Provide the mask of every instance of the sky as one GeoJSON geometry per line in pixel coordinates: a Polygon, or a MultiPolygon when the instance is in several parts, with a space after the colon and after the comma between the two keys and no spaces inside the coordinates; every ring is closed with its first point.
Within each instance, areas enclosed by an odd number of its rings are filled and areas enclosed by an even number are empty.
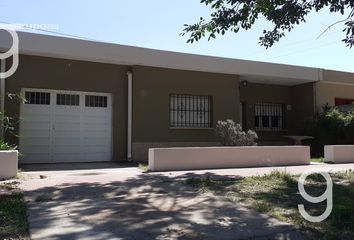
{"type": "MultiPolygon", "coordinates": [[[[241,31],[237,34],[229,33],[214,40],[209,41],[205,39],[192,44],[187,44],[187,37],[180,36],[184,24],[194,23],[202,16],[207,17],[211,10],[198,0],[70,0],[0,0],[0,22],[19,24],[25,24],[30,27],[40,24],[48,30],[106,42],[157,49],[190,53],[251,60],[298,65],[345,71],[354,72],[354,48],[350,49],[341,41],[344,37],[342,30],[344,26],[340,24],[333,27],[326,33],[319,38],[318,37],[329,25],[345,17],[338,14],[330,14],[327,9],[317,13],[311,13],[307,18],[307,22],[297,26],[284,38],[270,49],[266,49],[257,43],[263,29],[271,29],[271,25],[263,19],[259,21],[252,30],[241,31]]],[[[40,31],[35,31],[36,33],[51,34],[40,31]]]]}

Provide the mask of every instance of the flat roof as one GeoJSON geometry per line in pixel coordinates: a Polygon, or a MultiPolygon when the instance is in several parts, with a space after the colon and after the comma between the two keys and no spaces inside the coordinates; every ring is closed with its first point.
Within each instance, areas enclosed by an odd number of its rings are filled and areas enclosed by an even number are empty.
{"type": "MultiPolygon", "coordinates": [[[[20,54],[87,61],[123,65],[136,65],[186,70],[240,75],[242,79],[252,82],[285,85],[292,85],[322,80],[322,69],[317,68],[253,61],[218,57],[201,55],[159,50],[123,45],[70,38],[39,34],[24,32],[17,32],[19,36],[19,50],[20,54]]],[[[0,49],[6,51],[11,45],[11,39],[6,31],[0,31],[0,49]]]]}

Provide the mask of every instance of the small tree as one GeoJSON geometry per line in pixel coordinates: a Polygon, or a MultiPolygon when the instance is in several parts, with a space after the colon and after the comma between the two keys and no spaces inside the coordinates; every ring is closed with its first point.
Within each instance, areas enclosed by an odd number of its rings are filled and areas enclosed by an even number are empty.
{"type": "MultiPolygon", "coordinates": [[[[8,143],[5,139],[5,137],[11,135],[16,137],[17,139],[18,135],[16,134],[16,130],[15,126],[17,123],[16,119],[13,117],[8,116],[5,112],[0,112],[0,131],[2,131],[0,137],[0,150],[8,150],[15,149],[18,147],[8,143]]],[[[11,100],[18,100],[21,102],[26,102],[25,98],[22,95],[18,94],[7,93],[6,96],[11,100]]]]}
{"type": "Polygon", "coordinates": [[[354,144],[354,110],[344,111],[340,111],[340,109],[336,107],[329,107],[327,104],[319,114],[312,118],[308,119],[304,125],[304,134],[313,136],[312,147],[313,155],[317,157],[323,157],[323,145],[350,144],[354,144]]]}
{"type": "Polygon", "coordinates": [[[232,120],[229,119],[225,121],[218,121],[216,127],[216,133],[219,138],[222,145],[227,146],[253,146],[257,145],[256,141],[258,138],[258,136],[255,131],[249,130],[246,132],[242,130],[242,126],[239,124],[237,124],[232,120]]]}

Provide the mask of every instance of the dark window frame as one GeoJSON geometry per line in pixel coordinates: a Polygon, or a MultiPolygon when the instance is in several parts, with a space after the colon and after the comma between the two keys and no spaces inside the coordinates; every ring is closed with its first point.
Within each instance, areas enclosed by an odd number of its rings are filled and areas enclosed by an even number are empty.
{"type": "Polygon", "coordinates": [[[262,102],[259,102],[255,103],[254,108],[255,130],[260,131],[284,131],[285,129],[285,121],[286,105],[281,103],[272,103],[262,102]]]}
{"type": "Polygon", "coordinates": [[[50,105],[51,101],[51,94],[50,92],[34,91],[25,91],[25,104],[38,105],[50,105]]]}
{"type": "Polygon", "coordinates": [[[90,107],[107,108],[108,106],[108,96],[100,95],[85,94],[85,107],[90,107]]]}
{"type": "Polygon", "coordinates": [[[57,93],[56,96],[56,105],[63,106],[80,106],[80,95],[78,94],[71,94],[61,93],[57,93]]]}

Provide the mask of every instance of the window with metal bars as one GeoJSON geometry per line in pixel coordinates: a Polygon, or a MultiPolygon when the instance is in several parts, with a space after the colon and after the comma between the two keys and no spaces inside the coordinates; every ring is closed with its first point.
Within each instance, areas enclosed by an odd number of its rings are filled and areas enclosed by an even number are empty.
{"type": "Polygon", "coordinates": [[[57,105],[75,106],[79,106],[79,95],[61,94],[57,94],[57,105]]]}
{"type": "Polygon", "coordinates": [[[170,116],[169,121],[169,126],[179,128],[212,128],[212,96],[183,95],[179,94],[170,94],[170,105],[169,112],[170,116]]]}
{"type": "Polygon", "coordinates": [[[90,95],[86,95],[85,98],[85,106],[88,107],[102,107],[106,108],[107,106],[107,96],[102,96],[90,95]]]}
{"type": "Polygon", "coordinates": [[[25,104],[46,105],[50,105],[50,93],[46,92],[40,92],[26,91],[25,94],[25,100],[26,98],[25,104]]]}
{"type": "Polygon", "coordinates": [[[264,103],[256,103],[255,106],[255,126],[256,130],[272,130],[276,131],[283,130],[285,126],[284,108],[284,104],[264,103]]]}

